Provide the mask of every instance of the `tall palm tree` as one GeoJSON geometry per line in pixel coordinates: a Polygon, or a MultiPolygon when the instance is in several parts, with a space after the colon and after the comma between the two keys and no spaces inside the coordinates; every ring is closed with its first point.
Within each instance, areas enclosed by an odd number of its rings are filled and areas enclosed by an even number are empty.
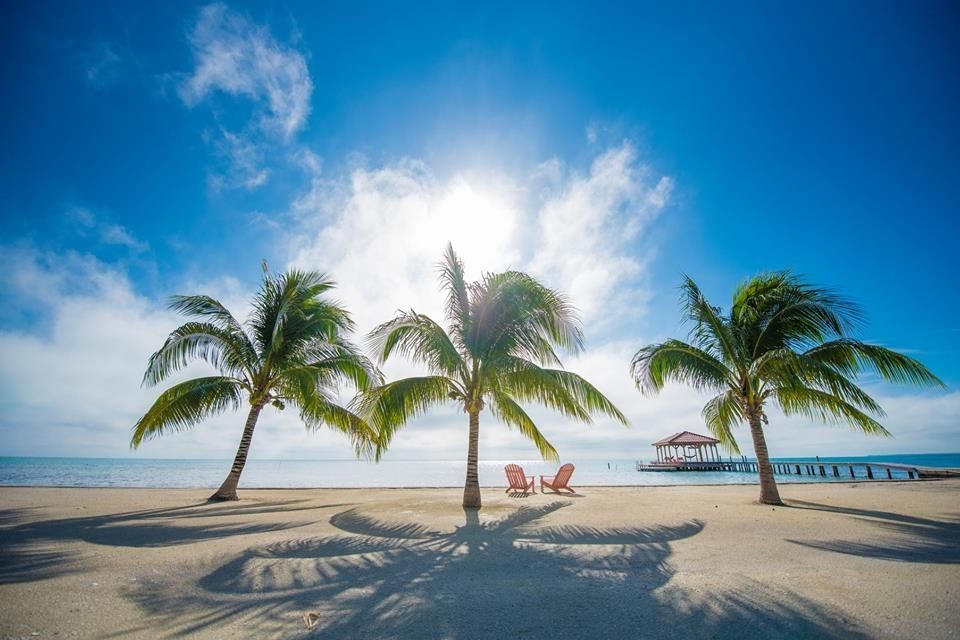
{"type": "Polygon", "coordinates": [[[740,452],[731,428],[744,421],[749,425],[758,465],[762,504],[781,504],[764,437],[763,425],[768,423],[766,405],[776,404],[786,416],[800,415],[823,422],[844,422],[866,434],[891,435],[876,419],[885,415],[877,402],[855,383],[862,371],[871,371],[890,382],[943,387],[943,383],[918,361],[888,349],[857,340],[851,336],[863,317],[858,306],[827,289],[814,287],[787,271],[759,275],[742,283],[734,293],[729,314],[711,305],[691,278],[684,278],[680,305],[692,326],[688,342],[673,339],[641,348],[633,358],[631,370],[641,393],[656,393],[669,381],[686,383],[700,390],[717,392],[701,412],[708,428],[731,452],[740,452]]]}
{"type": "Polygon", "coordinates": [[[439,268],[441,285],[446,294],[447,331],[430,318],[413,310],[399,313],[394,319],[375,328],[369,339],[382,365],[395,352],[426,365],[431,375],[396,380],[361,395],[361,412],[380,433],[377,456],[404,423],[433,406],[453,401],[468,415],[468,452],[463,507],[481,508],[478,472],[479,415],[487,406],[497,418],[533,441],[544,460],[559,461],[558,454],[519,403],[533,401],[588,424],[593,413],[605,414],[626,425],[626,417],[603,395],[582,377],[557,367],[563,366],[553,347],[575,352],[583,348],[583,333],[575,311],[563,295],[540,284],[529,275],[515,271],[487,274],[479,281],[466,283],[462,262],[449,244],[439,268]]]}
{"type": "Polygon", "coordinates": [[[221,487],[210,500],[238,500],[236,491],[260,412],[268,403],[282,411],[287,403],[296,406],[308,430],[326,425],[350,436],[358,454],[373,451],[376,435],[365,421],[335,401],[336,388],[346,381],[362,391],[382,381],[376,367],[345,337],[354,327],[347,310],[324,296],[335,284],[320,273],[291,270],[281,275],[270,275],[264,263],[264,279],[245,328],[218,300],[202,295],[171,297],[170,308],[193,319],[172,332],[160,349],[151,356],[142,383],[153,387],[195,359],[203,360],[218,370],[220,375],[190,379],[166,389],[133,428],[131,447],[138,448],[145,439],[189,428],[204,419],[231,409],[240,409],[245,395],[250,407],[234,463],[221,487]]]}

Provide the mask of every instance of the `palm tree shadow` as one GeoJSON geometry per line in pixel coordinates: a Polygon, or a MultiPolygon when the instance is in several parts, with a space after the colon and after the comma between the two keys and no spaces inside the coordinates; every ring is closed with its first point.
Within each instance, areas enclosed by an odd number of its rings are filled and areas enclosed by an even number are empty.
{"type": "Polygon", "coordinates": [[[705,525],[696,519],[672,526],[601,528],[586,526],[549,526],[543,521],[571,503],[557,501],[538,507],[521,507],[502,519],[482,521],[477,511],[465,510],[464,524],[446,532],[417,523],[386,521],[352,509],[333,515],[329,522],[343,534],[281,542],[248,549],[225,561],[190,587],[161,584],[131,586],[127,596],[161,627],[180,637],[196,634],[228,621],[241,624],[248,634],[290,637],[357,638],[486,638],[529,634],[535,637],[635,637],[649,627],[654,636],[666,630],[702,635],[704,619],[741,637],[744,629],[762,629],[768,638],[825,637],[867,637],[851,624],[839,625],[839,615],[792,594],[774,596],[757,587],[751,592],[710,596],[707,602],[670,598],[657,593],[675,574],[669,561],[672,543],[697,535],[705,525]],[[308,633],[303,614],[314,613],[317,627],[308,633]]]}
{"type": "Polygon", "coordinates": [[[794,508],[822,511],[847,515],[858,520],[872,523],[881,533],[871,541],[858,540],[854,541],[842,540],[823,541],[811,540],[787,540],[792,543],[814,549],[857,556],[907,562],[946,564],[960,564],[960,513],[940,520],[882,511],[837,506],[793,500],[788,505],[794,508]]]}
{"type": "Polygon", "coordinates": [[[7,543],[0,536],[0,584],[9,584],[36,581],[58,576],[72,571],[77,559],[76,554],[60,550],[47,545],[40,544],[18,545],[14,546],[7,543]]]}
{"type": "Polygon", "coordinates": [[[346,506],[342,504],[322,505],[304,505],[305,500],[208,505],[202,503],[105,515],[49,519],[30,519],[28,510],[4,510],[0,512],[0,583],[29,582],[69,574],[79,569],[80,553],[73,551],[64,551],[62,543],[83,542],[99,545],[141,548],[164,547],[232,536],[277,531],[303,526],[304,522],[231,522],[229,518],[242,518],[254,515],[279,515],[291,512],[346,506]],[[208,522],[192,524],[195,519],[206,518],[208,522]]]}

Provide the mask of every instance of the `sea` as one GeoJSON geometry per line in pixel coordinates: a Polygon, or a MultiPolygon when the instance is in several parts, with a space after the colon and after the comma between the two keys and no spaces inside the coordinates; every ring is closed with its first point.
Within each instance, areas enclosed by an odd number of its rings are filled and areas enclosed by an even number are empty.
{"type": "MultiPolygon", "coordinates": [[[[13,486],[201,488],[217,488],[229,469],[232,460],[187,459],[22,457],[0,457],[0,485],[13,486]]],[[[456,487],[464,485],[465,460],[390,460],[378,462],[347,460],[248,460],[241,481],[242,488],[456,487]]],[[[575,472],[571,486],[627,486],[721,484],[754,484],[758,481],[756,473],[716,472],[640,472],[636,470],[637,460],[574,460],[575,472]]],[[[800,462],[854,462],[895,463],[927,467],[960,468],[960,453],[942,454],[911,454],[856,457],[787,458],[781,459],[800,462]]],[[[520,463],[528,475],[553,475],[558,466],[538,460],[490,460],[479,463],[481,486],[504,486],[504,464],[520,463]]],[[[801,475],[776,475],[779,483],[850,481],[845,469],[841,478],[801,475]]],[[[907,478],[905,472],[893,471],[894,480],[907,478]]],[[[857,470],[858,477],[864,477],[864,470],[857,470]]]]}

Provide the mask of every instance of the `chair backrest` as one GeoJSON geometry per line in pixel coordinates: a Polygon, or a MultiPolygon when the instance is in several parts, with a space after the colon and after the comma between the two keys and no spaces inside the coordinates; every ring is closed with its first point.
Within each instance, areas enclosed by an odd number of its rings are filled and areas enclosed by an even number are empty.
{"type": "Polygon", "coordinates": [[[519,465],[513,464],[505,465],[505,471],[510,487],[522,488],[526,488],[526,478],[523,469],[519,465]]]}
{"type": "Polygon", "coordinates": [[[568,483],[573,473],[575,468],[573,464],[567,463],[560,467],[554,479],[554,486],[565,487],[568,483]]]}

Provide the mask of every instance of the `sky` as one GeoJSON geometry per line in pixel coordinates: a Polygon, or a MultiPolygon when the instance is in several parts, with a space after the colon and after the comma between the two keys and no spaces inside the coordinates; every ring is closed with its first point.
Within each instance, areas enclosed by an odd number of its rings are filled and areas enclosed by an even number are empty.
{"type": "MultiPolygon", "coordinates": [[[[293,266],[327,272],[358,325],[357,339],[402,307],[442,317],[435,265],[448,241],[464,257],[469,277],[508,268],[522,269],[569,295],[583,318],[588,349],[563,361],[610,396],[631,420],[629,429],[602,419],[585,426],[538,409],[531,412],[564,459],[648,459],[654,440],[681,430],[705,431],[700,411],[707,397],[677,385],[652,398],[639,395],[628,373],[630,357],[643,344],[685,335],[677,300],[683,274],[698,282],[715,305],[725,307],[736,284],[762,271],[789,269],[858,301],[870,319],[860,337],[917,356],[947,383],[946,390],[899,389],[866,376],[862,383],[883,405],[892,439],[863,436],[842,425],[821,425],[772,413],[766,436],[772,456],[960,452],[960,374],[956,248],[960,227],[960,10],[949,2],[743,3],[363,3],[15,2],[0,6],[0,400],[0,455],[227,458],[235,452],[244,416],[230,413],[129,450],[130,430],[160,391],[139,385],[147,359],[181,320],[166,309],[167,296],[178,293],[212,294],[244,317],[265,261],[276,271],[293,266]]],[[[263,413],[252,458],[350,458],[350,444],[334,432],[307,433],[292,411],[263,413]]],[[[386,459],[461,459],[466,451],[466,418],[453,406],[436,409],[400,431],[386,459]]],[[[535,459],[535,447],[486,414],[480,419],[482,459],[535,459]]],[[[419,371],[401,360],[384,368],[390,378],[419,371]]],[[[746,428],[737,432],[744,453],[752,453],[746,428]]]]}

